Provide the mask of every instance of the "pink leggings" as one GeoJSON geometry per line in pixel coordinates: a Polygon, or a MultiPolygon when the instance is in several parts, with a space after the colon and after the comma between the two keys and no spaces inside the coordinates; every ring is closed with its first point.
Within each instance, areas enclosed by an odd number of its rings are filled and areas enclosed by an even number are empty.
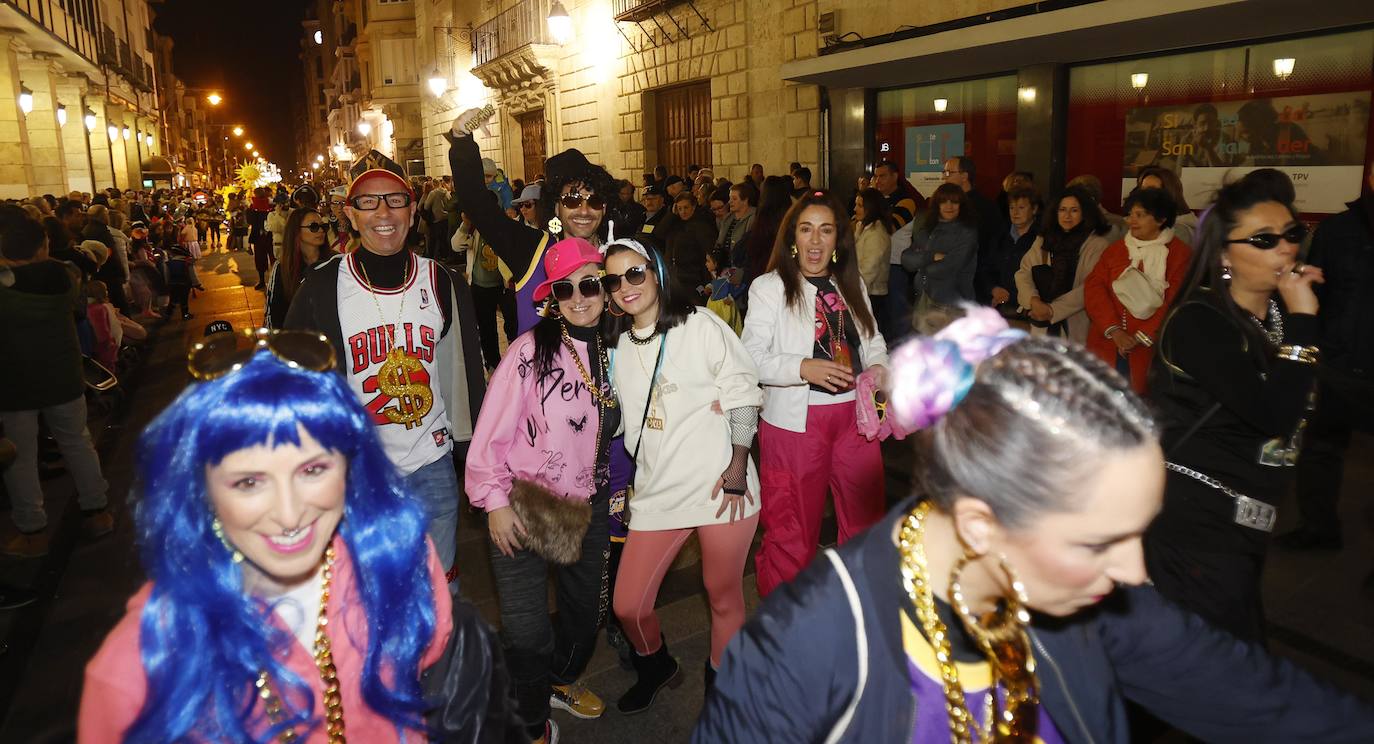
{"type": "Polygon", "coordinates": [[[661,645],[660,625],[654,606],[661,584],[670,565],[689,536],[695,529],[701,543],[703,578],[711,611],[711,664],[718,666],[723,648],[744,623],[745,611],[742,584],[745,562],[759,519],[757,514],[731,523],[680,529],[648,531],[629,530],[615,584],[614,611],[636,651],[643,655],[655,653],[661,645]]]}

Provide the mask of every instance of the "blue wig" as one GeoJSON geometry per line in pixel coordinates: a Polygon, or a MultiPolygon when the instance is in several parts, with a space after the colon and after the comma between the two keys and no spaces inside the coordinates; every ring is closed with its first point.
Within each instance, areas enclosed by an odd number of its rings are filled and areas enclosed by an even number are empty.
{"type": "Polygon", "coordinates": [[[148,683],[147,699],[125,740],[165,742],[193,739],[248,741],[263,722],[251,720],[255,679],[266,669],[284,706],[285,720],[269,732],[320,724],[308,687],[279,662],[295,638],[271,623],[269,607],[244,593],[242,570],[212,531],[213,511],[206,488],[206,469],[235,451],[261,445],[299,444],[300,428],[326,448],[346,456],[348,467],[344,514],[338,531],[349,551],[369,627],[361,688],[366,704],[400,726],[421,726],[426,703],[419,683],[420,661],[436,627],[422,507],[403,492],[399,476],[381,448],[369,418],[341,374],[292,369],[267,351],[259,351],[242,369],[212,381],[192,385],[144,431],[140,439],[135,517],[143,566],[154,587],[141,616],[141,656],[148,683]]]}

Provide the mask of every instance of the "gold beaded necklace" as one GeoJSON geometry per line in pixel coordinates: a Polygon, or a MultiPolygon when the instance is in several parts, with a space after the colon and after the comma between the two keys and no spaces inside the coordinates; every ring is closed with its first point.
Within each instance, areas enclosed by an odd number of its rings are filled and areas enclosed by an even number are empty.
{"type": "MultiPolygon", "coordinates": [[[[1013,644],[1002,638],[995,639],[1003,645],[1013,645],[1025,654],[1020,658],[1020,669],[1010,670],[1009,651],[992,649],[986,632],[977,627],[969,629],[990,661],[994,674],[988,697],[984,729],[975,731],[976,723],[968,708],[951,646],[948,629],[940,619],[936,608],[924,546],[924,520],[931,508],[930,502],[922,502],[903,519],[898,538],[903,583],[924,632],[934,649],[941,676],[952,741],[958,744],[973,744],[976,733],[984,742],[1001,741],[1014,742],[1033,741],[1036,710],[1038,702],[1034,674],[1034,665],[1023,625],[1018,626],[1018,631],[1002,631],[1005,635],[1021,642],[1013,644]],[[999,680],[1007,690],[1008,701],[1005,709],[995,714],[997,688],[999,680]]],[[[1022,622],[1026,615],[1019,602],[1005,614],[1015,622],[1022,622]]],[[[968,615],[961,592],[957,600],[962,615],[968,615]]]]}
{"type": "MultiPolygon", "coordinates": [[[[324,722],[329,744],[346,744],[344,717],[337,671],[332,655],[332,647],[326,629],[328,620],[327,613],[335,554],[332,544],[325,549],[321,583],[321,599],[313,647],[314,657],[323,685],[324,722]]],[[[264,670],[259,673],[255,685],[270,722],[274,726],[284,720],[283,707],[280,697],[273,690],[268,673],[264,670]]],[[[279,742],[288,743],[299,741],[299,734],[293,729],[286,729],[278,736],[279,742]]]]}
{"type": "MultiPolygon", "coordinates": [[[[617,408],[617,403],[614,397],[605,395],[589,374],[583,363],[569,334],[566,321],[561,321],[561,340],[569,355],[573,360],[580,375],[585,385],[589,391],[601,405],[607,408],[617,408]]],[[[604,379],[607,368],[607,357],[604,345],[598,340],[595,345],[602,374],[604,379]]]]}

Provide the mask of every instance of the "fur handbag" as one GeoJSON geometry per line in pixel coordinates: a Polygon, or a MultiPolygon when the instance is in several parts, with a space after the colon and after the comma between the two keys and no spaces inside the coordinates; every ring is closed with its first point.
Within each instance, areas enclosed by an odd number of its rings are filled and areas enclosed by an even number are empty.
{"type": "Polygon", "coordinates": [[[569,565],[579,561],[582,551],[582,543],[590,524],[592,512],[591,504],[586,501],[560,498],[547,488],[532,481],[515,479],[509,498],[510,505],[527,531],[521,542],[525,547],[551,562],[562,565],[569,565]]]}

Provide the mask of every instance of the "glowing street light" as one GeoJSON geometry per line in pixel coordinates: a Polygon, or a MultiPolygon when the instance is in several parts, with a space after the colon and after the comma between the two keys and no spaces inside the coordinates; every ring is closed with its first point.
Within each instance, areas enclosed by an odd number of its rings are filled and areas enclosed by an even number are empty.
{"type": "Polygon", "coordinates": [[[84,115],[84,123],[89,133],[93,133],[97,125],[97,117],[95,113],[89,109],[86,109],[84,115]]]}
{"type": "Polygon", "coordinates": [[[122,126],[122,136],[124,140],[128,141],[131,137],[131,129],[127,126],[122,126]]]}
{"type": "Polygon", "coordinates": [[[448,82],[447,78],[437,73],[437,70],[427,81],[430,92],[436,97],[441,97],[448,91],[448,82]]]}
{"type": "Polygon", "coordinates": [[[572,36],[572,20],[560,0],[555,0],[547,17],[547,22],[551,37],[558,45],[564,45],[572,36]]]}
{"type": "Polygon", "coordinates": [[[244,132],[244,128],[241,126],[236,126],[231,130],[235,137],[239,137],[243,136],[244,132]]]}
{"type": "Polygon", "coordinates": [[[325,156],[322,154],[317,154],[315,160],[318,162],[322,162],[325,160],[325,156]]]}
{"type": "Polygon", "coordinates": [[[245,151],[252,151],[254,147],[253,143],[250,141],[245,143],[244,147],[245,151]]]}
{"type": "Polygon", "coordinates": [[[1140,72],[1142,73],[1134,73],[1130,75],[1131,84],[1134,89],[1141,90],[1147,86],[1149,77],[1147,73],[1140,72]]]}
{"type": "Polygon", "coordinates": [[[1273,60],[1273,70],[1276,77],[1281,80],[1286,80],[1293,73],[1295,66],[1296,58],[1277,58],[1273,60]]]}
{"type": "Polygon", "coordinates": [[[18,103],[21,110],[25,115],[29,114],[33,109],[34,101],[32,90],[28,88],[21,81],[20,93],[18,99],[18,103]]]}
{"type": "Polygon", "coordinates": [[[213,92],[208,95],[206,99],[210,104],[212,106],[218,106],[222,102],[223,98],[216,92],[213,92]]]}
{"type": "Polygon", "coordinates": [[[357,124],[357,130],[361,136],[366,137],[370,135],[372,129],[372,125],[364,119],[357,124]]]}
{"type": "Polygon", "coordinates": [[[117,126],[113,124],[111,124],[107,127],[107,131],[109,138],[112,142],[117,140],[119,136],[119,130],[117,126]]]}
{"type": "Polygon", "coordinates": [[[154,143],[154,137],[151,133],[147,133],[145,137],[146,144],[150,149],[154,143]]]}
{"type": "Polygon", "coordinates": [[[948,99],[942,98],[936,98],[933,102],[933,107],[936,112],[941,113],[946,112],[948,105],[948,99]]]}
{"type": "Polygon", "coordinates": [[[56,115],[59,127],[64,127],[67,122],[67,110],[64,104],[59,104],[57,108],[56,115]]]}
{"type": "Polygon", "coordinates": [[[252,155],[255,159],[260,158],[260,155],[258,151],[253,151],[252,155]]]}
{"type": "Polygon", "coordinates": [[[316,162],[311,164],[312,171],[313,170],[318,170],[321,166],[320,162],[316,162]]]}

